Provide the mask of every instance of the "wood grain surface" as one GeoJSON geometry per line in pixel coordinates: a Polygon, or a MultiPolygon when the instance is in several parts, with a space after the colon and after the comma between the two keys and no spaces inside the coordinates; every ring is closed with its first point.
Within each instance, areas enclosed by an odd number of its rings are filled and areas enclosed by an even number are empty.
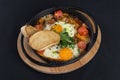
{"type": "MultiPolygon", "coordinates": [[[[66,65],[57,67],[48,67],[37,64],[33,62],[28,58],[27,58],[22,49],[21,40],[22,33],[19,34],[17,44],[18,52],[20,56],[21,59],[29,66],[35,70],[39,71],[40,72],[51,74],[60,74],[70,72],[82,67],[83,66],[89,62],[95,55],[97,52],[101,42],[101,32],[99,26],[98,29],[98,33],[97,38],[93,46],[88,53],[77,61],[71,64],[66,65]]],[[[44,64],[44,61],[33,53],[30,49],[29,47],[25,47],[27,45],[28,46],[25,41],[27,40],[25,38],[24,40],[24,44],[23,42],[24,46],[24,47],[26,51],[29,56],[32,56],[30,57],[40,62],[43,62],[44,64]]]]}

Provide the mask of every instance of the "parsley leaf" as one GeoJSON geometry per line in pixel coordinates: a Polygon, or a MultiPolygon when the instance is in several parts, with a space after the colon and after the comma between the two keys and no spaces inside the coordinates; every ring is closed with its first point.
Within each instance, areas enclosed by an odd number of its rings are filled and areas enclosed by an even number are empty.
{"type": "Polygon", "coordinates": [[[74,48],[74,46],[75,42],[73,38],[69,36],[67,32],[63,31],[64,32],[60,33],[61,38],[60,42],[60,46],[63,47],[67,47],[74,48]]]}

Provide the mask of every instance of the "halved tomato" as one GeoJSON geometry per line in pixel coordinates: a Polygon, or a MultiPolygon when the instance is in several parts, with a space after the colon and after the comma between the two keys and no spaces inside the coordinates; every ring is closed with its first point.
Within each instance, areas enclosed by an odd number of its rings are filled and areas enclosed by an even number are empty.
{"type": "Polygon", "coordinates": [[[40,53],[38,54],[43,54],[45,50],[41,50],[36,52],[40,53]]]}
{"type": "Polygon", "coordinates": [[[58,19],[62,17],[63,17],[63,12],[60,10],[54,12],[54,17],[58,19]]]}
{"type": "Polygon", "coordinates": [[[84,24],[78,29],[78,33],[82,36],[87,36],[88,34],[89,33],[85,24],[84,24]]]}
{"type": "Polygon", "coordinates": [[[84,50],[85,48],[86,50],[86,46],[87,46],[85,42],[83,41],[79,41],[78,44],[77,44],[79,48],[84,50]]]}

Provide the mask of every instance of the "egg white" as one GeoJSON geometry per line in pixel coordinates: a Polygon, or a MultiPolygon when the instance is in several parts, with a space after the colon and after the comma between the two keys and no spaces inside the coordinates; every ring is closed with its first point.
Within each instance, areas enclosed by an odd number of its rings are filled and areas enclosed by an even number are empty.
{"type": "MultiPolygon", "coordinates": [[[[74,37],[74,36],[77,31],[74,29],[75,25],[69,23],[59,21],[57,22],[53,23],[55,24],[47,24],[45,28],[43,29],[46,30],[51,30],[51,27],[57,24],[62,25],[60,26],[64,29],[62,30],[66,30],[67,34],[68,32],[69,37],[74,37]]],[[[42,54],[47,57],[56,59],[60,58],[60,57],[58,53],[59,49],[60,51],[60,46],[58,45],[53,45],[55,46],[51,46],[50,48],[45,49],[44,53],[42,54]]],[[[72,48],[70,48],[73,54],[73,56],[77,57],[80,53],[79,54],[78,47],[76,44],[75,46],[72,50],[72,48]]],[[[69,47],[68,46],[68,48],[69,48],[69,47]]]]}
{"type": "Polygon", "coordinates": [[[68,23],[60,21],[54,23],[57,24],[58,24],[62,26],[63,30],[66,30],[67,34],[68,32],[69,37],[74,37],[74,36],[76,32],[75,28],[74,30],[75,25],[68,23]]]}

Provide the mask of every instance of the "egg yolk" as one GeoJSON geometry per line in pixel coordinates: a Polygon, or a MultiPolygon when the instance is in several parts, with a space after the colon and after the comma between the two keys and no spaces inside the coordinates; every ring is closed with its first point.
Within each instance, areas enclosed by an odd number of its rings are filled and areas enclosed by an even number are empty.
{"type": "Polygon", "coordinates": [[[53,30],[59,33],[63,31],[63,29],[61,25],[57,24],[54,24],[56,25],[52,26],[51,30],[53,30]]]}
{"type": "Polygon", "coordinates": [[[73,55],[71,50],[68,48],[62,48],[59,52],[60,59],[64,61],[66,61],[72,59],[73,55]]]}

